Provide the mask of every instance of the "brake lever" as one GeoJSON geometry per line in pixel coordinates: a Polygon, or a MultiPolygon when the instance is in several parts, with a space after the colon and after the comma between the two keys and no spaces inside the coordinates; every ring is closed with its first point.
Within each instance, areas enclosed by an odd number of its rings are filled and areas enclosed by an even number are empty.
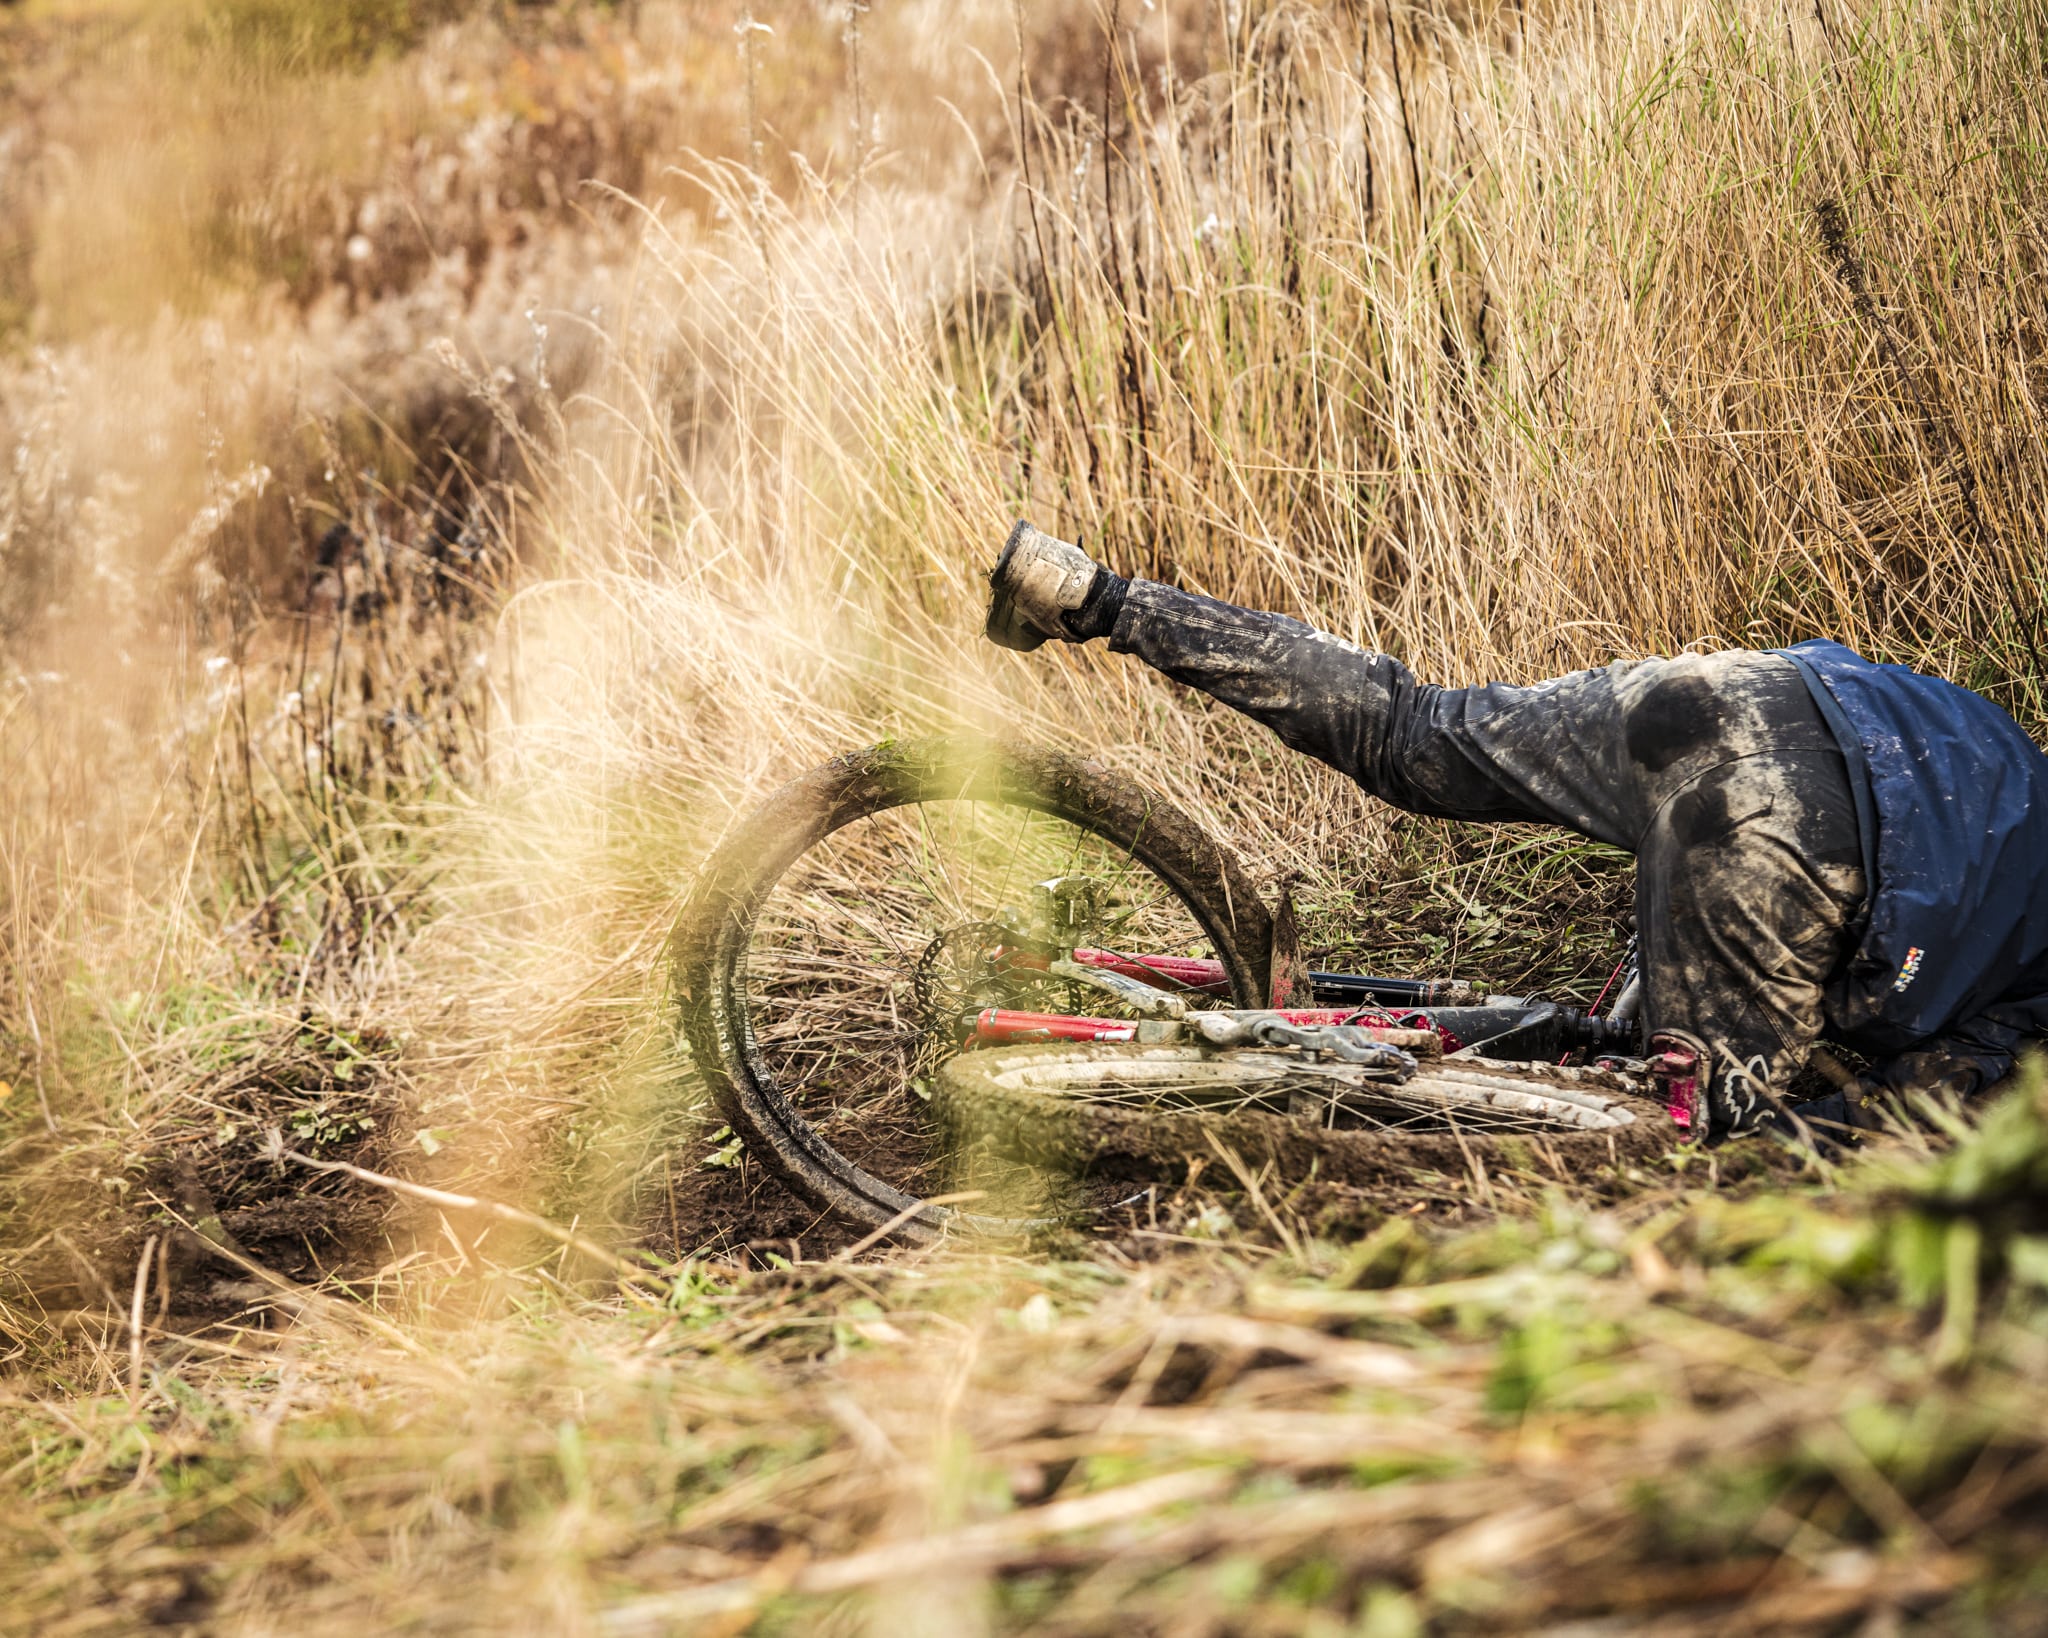
{"type": "Polygon", "coordinates": [[[1420,1068],[1415,1057],[1403,1049],[1374,1038],[1354,1025],[1295,1024],[1274,1017],[1244,1019],[1225,1012],[1201,1012],[1193,1014],[1185,1021],[1204,1042],[1214,1047],[1265,1047],[1299,1051],[1312,1062],[1326,1054],[1342,1062],[1369,1070],[1378,1070],[1404,1082],[1420,1068]]]}
{"type": "Polygon", "coordinates": [[[1189,1005],[1181,996],[1107,969],[1082,965],[1064,956],[1049,962],[1047,970],[1051,975],[1086,985],[1110,994],[1143,1016],[1179,1020],[1189,1016],[1189,1005]]]}

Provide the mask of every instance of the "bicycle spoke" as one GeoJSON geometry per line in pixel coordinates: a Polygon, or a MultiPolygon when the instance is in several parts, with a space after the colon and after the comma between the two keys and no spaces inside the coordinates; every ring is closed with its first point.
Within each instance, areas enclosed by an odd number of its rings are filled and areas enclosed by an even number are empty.
{"type": "MultiPolygon", "coordinates": [[[[757,1067],[841,1151],[904,1189],[929,1187],[941,1160],[920,1085],[956,1047],[958,1035],[984,1005],[1042,1008],[1067,986],[1037,970],[989,961],[986,949],[1015,942],[1030,930],[1039,882],[1085,877],[1145,953],[1208,950],[1199,926],[1174,894],[1126,851],[1060,819],[1032,809],[968,800],[919,802],[865,816],[813,847],[773,890],[758,912],[738,980],[757,1067]],[[929,980],[943,1000],[936,1017],[919,999],[929,980]]],[[[1089,1011],[1120,1010],[1112,999],[1089,993],[1089,1011]]]]}

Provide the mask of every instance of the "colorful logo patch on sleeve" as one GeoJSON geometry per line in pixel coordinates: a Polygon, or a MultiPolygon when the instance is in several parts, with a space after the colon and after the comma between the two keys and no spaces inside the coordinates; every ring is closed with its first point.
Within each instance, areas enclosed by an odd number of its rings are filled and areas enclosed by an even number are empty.
{"type": "Polygon", "coordinates": [[[1913,982],[1919,971],[1924,952],[1921,947],[1915,946],[1909,948],[1897,978],[1892,987],[1894,993],[1902,992],[1913,982]]]}

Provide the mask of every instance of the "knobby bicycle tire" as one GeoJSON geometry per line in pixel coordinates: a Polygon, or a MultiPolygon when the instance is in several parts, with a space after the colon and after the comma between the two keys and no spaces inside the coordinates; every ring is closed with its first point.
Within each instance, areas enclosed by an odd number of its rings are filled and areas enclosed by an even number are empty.
{"type": "Polygon", "coordinates": [[[1220,1143],[1255,1167],[1271,1166],[1278,1177],[1369,1185],[1405,1180],[1417,1172],[1463,1175],[1476,1167],[1571,1175],[1676,1149],[1686,1136],[1637,1079],[1602,1070],[1476,1058],[1425,1059],[1410,1082],[1399,1085],[1355,1077],[1338,1063],[1312,1064],[1258,1049],[1217,1052],[1184,1045],[1068,1044],[993,1048],[962,1056],[945,1065],[936,1084],[940,1114],[955,1144],[1055,1178],[1177,1179],[1192,1159],[1213,1159],[1220,1143]],[[1329,1126],[1301,1109],[1333,1084],[1384,1108],[1378,1126],[1329,1126]],[[1293,1112],[1275,1112],[1282,1098],[1294,1102],[1293,1112]]]}
{"type": "Polygon", "coordinates": [[[1173,894],[1205,934],[1228,975],[1233,1005],[1258,1006],[1267,1000],[1273,921],[1237,860],[1185,814],[1128,778],[1097,762],[1048,748],[964,736],[887,743],[843,756],[786,784],[729,835],[708,859],[671,941],[671,975],[691,1056],[720,1111],[755,1158],[804,1200],[851,1223],[915,1243],[935,1238],[954,1217],[861,1167],[826,1140],[770,1072],[753,1038],[743,986],[749,937],[767,897],[801,856],[847,824],[907,804],[964,800],[1035,809],[1123,850],[1173,894]]]}

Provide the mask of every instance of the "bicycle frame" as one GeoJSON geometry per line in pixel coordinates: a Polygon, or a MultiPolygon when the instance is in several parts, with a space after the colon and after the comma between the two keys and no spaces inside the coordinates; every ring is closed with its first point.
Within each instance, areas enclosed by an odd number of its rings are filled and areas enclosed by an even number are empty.
{"type": "MultiPolygon", "coordinates": [[[[1212,959],[1148,955],[1130,956],[1103,949],[1082,947],[1074,949],[1071,959],[1078,964],[1114,972],[1152,984],[1214,996],[1228,993],[1228,982],[1222,963],[1212,959]]],[[[1458,996],[1470,994],[1469,987],[1449,981],[1375,977],[1310,970],[1306,975],[1318,1000],[1333,1002],[1399,1004],[1417,1007],[1453,1003],[1458,996]]]]}
{"type": "MultiPolygon", "coordinates": [[[[1545,1058],[1574,1054],[1633,1054],[1636,1034],[1633,1020],[1597,1016],[1536,998],[1493,996],[1481,1004],[1459,1004],[1471,998],[1470,988],[1450,982],[1319,972],[1307,974],[1315,1006],[1234,1010],[1235,1017],[1279,1019],[1290,1024],[1432,1031],[1446,1054],[1466,1050],[1497,1058],[1545,1058]]],[[[1181,1039],[1184,1032],[1177,1017],[1129,1019],[984,1008],[976,1016],[969,1044],[979,1046],[1045,1041],[1164,1043],[1181,1039]]],[[[1219,963],[1193,958],[1124,953],[1080,946],[1067,959],[1069,966],[1148,985],[1168,995],[1216,996],[1227,992],[1219,963]]],[[[1058,960],[1021,949],[1004,951],[1005,966],[1052,972],[1064,965],[1058,960]]]]}

